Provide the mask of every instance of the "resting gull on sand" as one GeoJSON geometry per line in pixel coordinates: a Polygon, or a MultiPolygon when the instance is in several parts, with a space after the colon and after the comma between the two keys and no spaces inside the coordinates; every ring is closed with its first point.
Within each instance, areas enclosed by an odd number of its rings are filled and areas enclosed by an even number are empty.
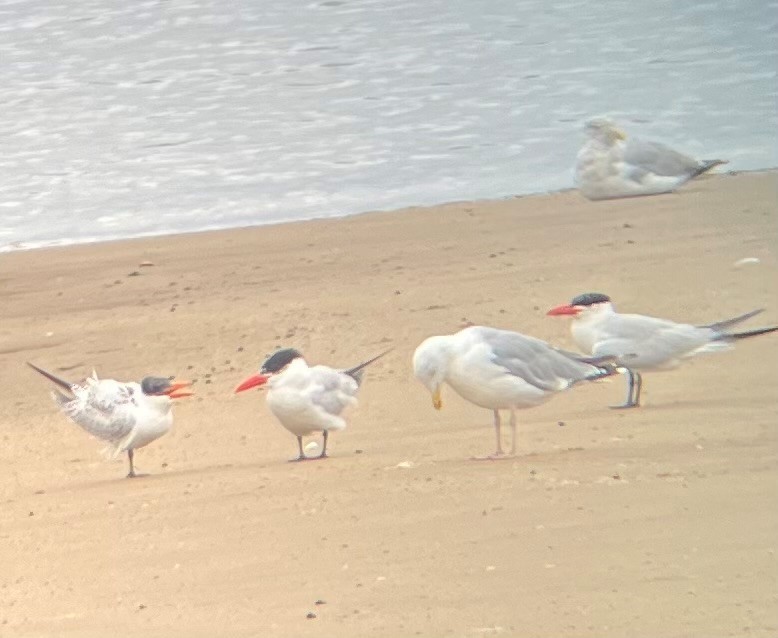
{"type": "Polygon", "coordinates": [[[586,122],[585,130],[589,138],[577,155],[576,172],[576,182],[582,194],[589,199],[596,200],[658,194],[671,192],[692,179],[725,162],[724,160],[698,160],[678,152],[661,143],[628,137],[608,118],[597,117],[586,122]]]}

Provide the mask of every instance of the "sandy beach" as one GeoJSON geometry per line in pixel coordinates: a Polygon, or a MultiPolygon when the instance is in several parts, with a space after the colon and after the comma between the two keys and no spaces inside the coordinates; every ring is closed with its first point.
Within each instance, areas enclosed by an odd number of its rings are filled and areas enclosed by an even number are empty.
{"type": "Polygon", "coordinates": [[[415,346],[428,335],[452,332],[470,322],[517,330],[571,349],[567,321],[544,316],[547,309],[588,290],[608,293],[621,310],[704,324],[763,306],[767,311],[748,326],[778,324],[777,173],[767,172],[702,178],[673,195],[590,203],[574,192],[366,214],[355,217],[3,254],[0,259],[3,318],[0,328],[0,465],[0,636],[380,636],[663,637],[774,636],[778,631],[778,400],[778,335],[743,341],[732,351],[699,358],[674,373],[647,374],[643,409],[609,411],[623,396],[623,378],[579,387],[519,416],[519,455],[506,462],[477,462],[469,458],[493,450],[492,415],[445,391],[443,411],[433,411],[428,392],[412,378],[409,361],[415,346]],[[149,476],[127,481],[125,458],[110,463],[98,453],[103,446],[66,419],[49,398],[49,384],[24,365],[29,360],[75,381],[92,372],[128,381],[151,373],[193,379],[196,396],[177,402],[173,432],[135,454],[137,467],[149,476]],[[290,465],[297,443],[271,416],[261,392],[231,393],[278,346],[295,346],[314,362],[346,367],[392,347],[393,351],[369,370],[348,428],[330,437],[330,460],[290,465]]]}

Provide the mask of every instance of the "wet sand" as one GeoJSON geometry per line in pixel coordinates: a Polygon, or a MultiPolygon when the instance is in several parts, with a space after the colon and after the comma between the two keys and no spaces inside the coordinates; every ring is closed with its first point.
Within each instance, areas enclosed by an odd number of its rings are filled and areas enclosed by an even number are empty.
{"type": "Polygon", "coordinates": [[[520,412],[519,456],[499,463],[469,460],[493,449],[491,415],[446,391],[441,413],[410,373],[409,357],[421,339],[471,322],[515,329],[571,348],[566,321],[545,317],[546,309],[592,289],[610,294],[620,309],[704,324],[765,306],[752,326],[778,323],[776,172],[705,178],[670,196],[588,203],[575,192],[370,214],[355,217],[0,255],[3,320],[0,330],[0,460],[5,478],[0,483],[0,636],[474,636],[772,636],[778,632],[778,514],[777,411],[778,335],[743,341],[734,351],[702,357],[673,373],[646,375],[643,409],[625,412],[605,407],[622,399],[623,379],[575,388],[539,408],[520,412]],[[174,431],[136,454],[136,466],[149,476],[125,481],[125,459],[109,463],[99,453],[101,446],[55,410],[46,382],[23,364],[28,360],[75,380],[91,372],[128,381],[152,373],[195,379],[196,397],[178,402],[174,431]],[[231,394],[268,354],[281,345],[300,348],[311,361],[347,367],[392,346],[394,351],[370,369],[348,429],[331,437],[330,460],[290,465],[297,443],[270,415],[261,392],[231,394]],[[760,263],[733,266],[747,256],[760,263]]]}

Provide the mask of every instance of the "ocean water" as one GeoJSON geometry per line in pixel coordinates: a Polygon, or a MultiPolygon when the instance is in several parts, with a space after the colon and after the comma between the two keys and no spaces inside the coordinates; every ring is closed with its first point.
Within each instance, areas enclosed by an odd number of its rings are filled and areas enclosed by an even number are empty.
{"type": "Polygon", "coordinates": [[[697,157],[730,159],[729,169],[746,170],[778,166],[778,2],[746,0],[621,2],[609,1],[486,0],[480,3],[445,0],[163,0],[128,2],[121,0],[0,0],[0,250],[353,214],[362,211],[562,189],[573,185],[572,163],[583,138],[580,124],[591,115],[611,114],[631,133],[662,140],[697,157]]]}

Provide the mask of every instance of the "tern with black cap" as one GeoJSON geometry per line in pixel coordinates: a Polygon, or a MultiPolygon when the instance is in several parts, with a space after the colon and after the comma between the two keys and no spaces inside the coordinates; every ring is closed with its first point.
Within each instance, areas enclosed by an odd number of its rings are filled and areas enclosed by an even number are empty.
{"type": "Polygon", "coordinates": [[[128,454],[129,468],[128,478],[136,477],[134,462],[134,450],[145,446],[169,432],[173,422],[172,400],[191,395],[189,382],[175,382],[170,378],[147,376],[140,382],[121,382],[110,379],[99,379],[95,373],[80,383],[71,383],[29,362],[30,367],[51,381],[64,391],[56,389],[52,393],[52,397],[65,414],[74,422],[95,437],[109,443],[106,451],[111,459],[124,452],[128,454]]]}
{"type": "Polygon", "coordinates": [[[259,373],[247,378],[235,390],[236,394],[255,387],[268,386],[266,401],[271,411],[281,424],[297,438],[299,454],[295,461],[327,458],[328,433],[346,428],[346,421],[341,415],[346,408],[357,404],[356,396],[366,367],[384,356],[388,351],[351,368],[341,370],[322,365],[309,366],[302,354],[294,348],[283,348],[270,355],[262,365],[259,373]],[[316,457],[309,457],[305,454],[302,441],[303,437],[318,432],[323,432],[322,452],[316,457]]]}
{"type": "Polygon", "coordinates": [[[593,356],[612,356],[627,375],[627,395],[624,404],[611,407],[618,408],[630,408],[639,407],[643,382],[641,373],[645,371],[676,369],[683,361],[699,354],[732,348],[734,341],[777,331],[778,326],[761,328],[740,332],[730,332],[731,328],[761,313],[761,308],[733,318],[705,325],[698,326],[637,314],[621,314],[616,311],[609,296],[602,293],[591,292],[576,296],[570,303],[551,308],[547,314],[551,316],[572,316],[571,333],[577,347],[593,356]]]}

